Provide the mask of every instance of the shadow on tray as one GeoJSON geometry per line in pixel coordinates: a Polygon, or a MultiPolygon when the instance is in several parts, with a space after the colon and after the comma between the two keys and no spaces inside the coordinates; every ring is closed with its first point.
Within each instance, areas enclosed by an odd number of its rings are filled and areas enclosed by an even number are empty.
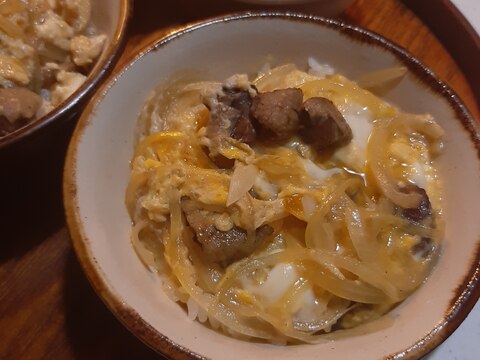
{"type": "Polygon", "coordinates": [[[65,271],[64,300],[66,328],[68,340],[76,358],[81,359],[155,359],[159,360],[164,359],[145,345],[126,329],[107,308],[93,290],[82,271],[72,249],[68,256],[65,271]]]}
{"type": "Polygon", "coordinates": [[[40,147],[28,148],[1,154],[0,161],[0,263],[4,262],[11,258],[18,258],[65,225],[62,200],[62,175],[65,154],[75,121],[73,121],[61,129],[61,133],[57,136],[49,138],[48,144],[44,144],[40,147]]]}

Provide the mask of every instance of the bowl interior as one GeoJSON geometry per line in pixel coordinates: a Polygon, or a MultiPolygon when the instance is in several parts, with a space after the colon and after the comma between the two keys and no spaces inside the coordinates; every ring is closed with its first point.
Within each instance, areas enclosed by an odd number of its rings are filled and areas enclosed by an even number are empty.
{"type": "MultiPolygon", "coordinates": [[[[476,215],[480,210],[480,161],[470,133],[465,129],[457,114],[444,96],[431,90],[419,77],[411,73],[386,98],[405,111],[432,114],[446,131],[444,152],[438,162],[444,188],[446,231],[442,256],[432,274],[423,286],[390,314],[376,322],[361,326],[362,331],[336,341],[316,345],[278,346],[241,341],[218,333],[197,322],[191,322],[183,309],[164,294],[160,281],[141,264],[130,244],[129,235],[131,223],[124,204],[124,197],[129,175],[137,116],[151,90],[174,74],[190,70],[200,71],[206,79],[221,80],[232,74],[245,72],[253,74],[267,62],[273,65],[291,62],[306,68],[307,57],[314,56],[319,62],[331,64],[337,71],[353,79],[368,71],[399,65],[400,59],[383,46],[364,35],[349,35],[336,25],[281,17],[248,17],[234,20],[213,22],[182,32],[159,44],[156,51],[146,51],[112,81],[87,109],[75,134],[67,161],[65,191],[69,224],[77,251],[84,267],[100,293],[128,326],[137,328],[143,319],[152,328],[138,332],[144,340],[159,347],[158,332],[195,353],[211,358],[222,358],[228,353],[230,359],[259,358],[318,358],[319,354],[330,359],[348,358],[354,348],[357,358],[379,358],[405,350],[430,334],[433,338],[415,348],[411,354],[419,356],[438,344],[450,330],[445,323],[453,302],[457,300],[457,289],[463,282],[474,263],[478,248],[480,225],[476,215]],[[118,307],[137,311],[139,318],[121,311],[118,307]]],[[[179,353],[165,347],[163,351],[174,355],[179,353]]]]}
{"type": "MultiPolygon", "coordinates": [[[[89,73],[84,83],[70,96],[62,103],[50,112],[42,117],[15,131],[3,137],[0,137],[0,149],[5,149],[14,143],[22,142],[41,129],[54,122],[59,121],[69,121],[78,111],[80,105],[85,103],[87,94],[91,92],[106,76],[113,67],[117,58],[119,57],[121,48],[123,44],[123,39],[125,35],[130,5],[130,0],[107,0],[103,1],[92,1],[91,21],[96,28],[98,33],[106,34],[108,38],[104,50],[89,73]]],[[[45,135],[42,131],[40,135],[45,135]]]]}
{"type": "MultiPolygon", "coordinates": [[[[125,25],[123,23],[125,14],[122,13],[126,11],[125,7],[127,6],[128,1],[105,0],[107,1],[92,1],[92,7],[91,20],[97,29],[97,33],[102,33],[108,36],[109,45],[116,44],[118,40],[119,33],[125,25]]],[[[108,46],[97,62],[96,67],[101,66],[109,52],[108,46]]],[[[93,68],[91,72],[95,72],[93,68]]]]}

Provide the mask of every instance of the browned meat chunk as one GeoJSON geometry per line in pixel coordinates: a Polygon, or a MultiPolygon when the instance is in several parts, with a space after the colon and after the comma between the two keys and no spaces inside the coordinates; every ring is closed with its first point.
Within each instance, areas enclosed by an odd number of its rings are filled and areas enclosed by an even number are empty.
{"type": "Polygon", "coordinates": [[[235,109],[227,105],[220,102],[217,103],[213,102],[209,107],[210,112],[209,119],[206,129],[206,135],[210,140],[210,144],[209,148],[210,156],[215,157],[220,154],[220,152],[224,138],[230,136],[230,132],[232,125],[232,119],[238,117],[238,111],[235,109]]]}
{"type": "Polygon", "coordinates": [[[210,140],[209,151],[209,155],[218,166],[224,168],[233,167],[233,162],[221,155],[220,150],[223,146],[225,138],[230,137],[242,142],[250,144],[254,142],[256,138],[256,133],[249,116],[250,108],[252,100],[249,93],[243,90],[229,89],[224,89],[224,93],[215,100],[210,100],[206,105],[210,111],[209,120],[207,126],[207,136],[210,140]]]}
{"type": "Polygon", "coordinates": [[[256,137],[256,133],[250,119],[250,108],[252,104],[252,99],[248,91],[224,88],[224,96],[219,97],[219,101],[224,104],[225,104],[238,111],[232,119],[231,118],[230,136],[237,140],[250,144],[254,142],[256,137]]]}
{"type": "Polygon", "coordinates": [[[317,150],[321,150],[347,145],[351,140],[353,135],[350,127],[340,112],[330,100],[320,97],[314,97],[307,100],[304,104],[305,109],[302,113],[301,117],[303,130],[302,128],[301,135],[306,142],[315,146],[317,150]]]}
{"type": "Polygon", "coordinates": [[[283,141],[287,140],[298,130],[300,123],[299,114],[302,110],[303,94],[300,89],[292,88],[262,93],[255,97],[252,104],[251,113],[254,118],[257,122],[259,126],[259,133],[264,139],[276,141],[283,141]]]}
{"type": "Polygon", "coordinates": [[[187,222],[196,234],[196,239],[200,244],[206,256],[209,260],[214,262],[229,263],[249,255],[273,233],[273,228],[267,225],[263,225],[256,230],[255,242],[249,243],[247,233],[244,229],[234,226],[228,231],[219,231],[212,222],[211,217],[214,213],[201,209],[196,202],[186,198],[183,198],[181,203],[187,222]]]}
{"type": "Polygon", "coordinates": [[[421,195],[421,200],[419,205],[415,208],[402,209],[402,215],[409,220],[417,222],[421,221],[430,215],[431,215],[431,205],[427,194],[425,190],[413,184],[409,184],[400,189],[401,192],[406,193],[416,193],[421,195]]]}
{"type": "Polygon", "coordinates": [[[18,88],[6,89],[0,88],[0,136],[4,136],[9,133],[27,124],[29,120],[33,119],[42,102],[42,100],[40,96],[25,88],[18,88]]]}

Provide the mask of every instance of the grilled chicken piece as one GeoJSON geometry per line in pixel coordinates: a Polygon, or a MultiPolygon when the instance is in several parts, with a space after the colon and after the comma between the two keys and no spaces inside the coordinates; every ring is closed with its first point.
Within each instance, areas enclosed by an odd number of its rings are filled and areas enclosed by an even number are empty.
{"type": "Polygon", "coordinates": [[[301,115],[302,125],[301,135],[305,142],[314,145],[316,149],[320,151],[325,149],[339,147],[343,146],[349,143],[353,137],[351,128],[346,121],[343,116],[331,101],[325,98],[319,97],[313,97],[304,102],[304,110],[301,115]]]}
{"type": "Polygon", "coordinates": [[[255,232],[255,236],[249,237],[244,229],[234,225],[227,231],[220,231],[215,225],[214,220],[214,216],[219,214],[201,208],[198,203],[188,198],[183,198],[181,202],[182,209],[189,225],[195,233],[196,239],[200,244],[206,256],[210,261],[228,264],[249,255],[259,246],[265,241],[265,239],[273,233],[273,228],[267,225],[260,226],[255,232]]]}
{"type": "Polygon", "coordinates": [[[257,123],[259,132],[263,139],[274,141],[286,141],[299,130],[300,123],[299,114],[302,110],[303,94],[301,90],[296,88],[288,88],[290,89],[275,90],[271,92],[261,93],[253,99],[251,110],[251,114],[257,123]]]}
{"type": "Polygon", "coordinates": [[[243,90],[223,88],[223,93],[216,98],[206,101],[205,105],[209,108],[210,112],[206,135],[210,139],[209,150],[209,155],[216,164],[222,168],[231,168],[234,162],[226,158],[221,154],[221,150],[224,146],[225,138],[231,137],[241,142],[252,144],[256,138],[256,132],[251,122],[249,114],[252,101],[249,91],[243,90]]]}

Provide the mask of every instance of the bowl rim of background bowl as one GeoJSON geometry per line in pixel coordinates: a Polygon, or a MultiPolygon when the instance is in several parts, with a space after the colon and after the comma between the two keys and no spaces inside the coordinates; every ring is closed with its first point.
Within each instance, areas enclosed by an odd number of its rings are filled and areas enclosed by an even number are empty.
{"type": "MultiPolygon", "coordinates": [[[[89,246],[90,241],[84,231],[78,209],[76,178],[76,169],[78,146],[81,142],[85,130],[94,115],[97,104],[101,102],[109,90],[140,58],[195,30],[218,24],[244,20],[277,19],[307,23],[337,31],[352,40],[383,48],[404,64],[413,75],[420,85],[446,101],[454,113],[456,119],[468,133],[480,161],[480,127],[458,96],[448,85],[441,80],[428,68],[403,48],[375,32],[341,21],[318,16],[289,12],[266,11],[254,12],[248,11],[209,18],[179,27],[153,40],[126,59],[121,68],[115,71],[96,93],[85,109],[76,127],[68,149],[64,171],[63,195],[67,223],[79,262],[96,292],[116,317],[137,337],[157,352],[176,359],[204,359],[205,357],[196,353],[173,341],[155,329],[132,308],[123,303],[119,295],[111,289],[98,266],[89,246]]],[[[399,358],[406,359],[422,357],[430,352],[450,336],[466,317],[480,296],[480,244],[477,243],[475,256],[466,270],[466,274],[451,298],[449,307],[437,325],[425,336],[401,351],[384,356],[389,359],[399,358]]]]}
{"type": "Polygon", "coordinates": [[[16,143],[20,142],[39,130],[60,119],[77,107],[89,100],[87,95],[93,95],[95,90],[111,73],[122,53],[126,40],[129,20],[131,16],[133,5],[133,0],[119,0],[120,4],[118,22],[113,37],[111,38],[105,51],[106,55],[102,62],[102,66],[98,66],[91,71],[81,86],[77,89],[65,100],[51,111],[39,118],[0,138],[0,150],[7,148],[16,143]]]}

